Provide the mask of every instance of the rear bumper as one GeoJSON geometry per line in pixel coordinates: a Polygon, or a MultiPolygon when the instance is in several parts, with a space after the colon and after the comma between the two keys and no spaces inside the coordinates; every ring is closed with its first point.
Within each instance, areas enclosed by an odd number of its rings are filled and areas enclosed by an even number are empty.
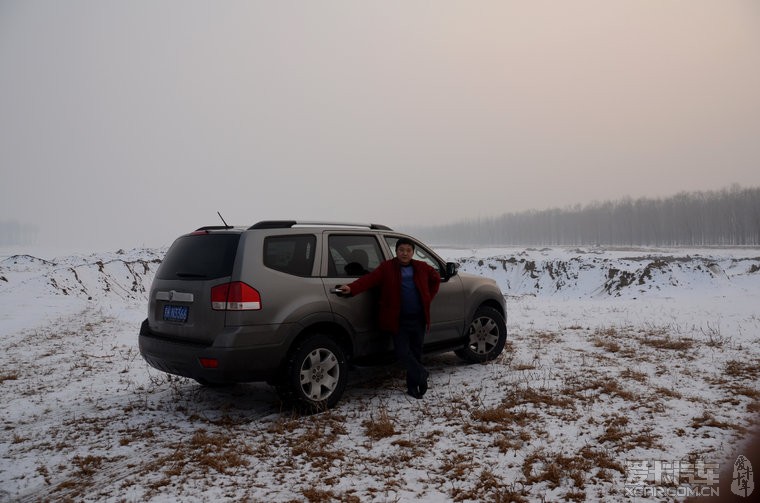
{"type": "Polygon", "coordinates": [[[284,335],[279,342],[260,344],[251,343],[257,340],[268,340],[277,339],[269,326],[259,327],[239,327],[223,339],[234,340],[239,344],[234,347],[217,347],[170,339],[152,333],[146,319],[142,324],[139,336],[139,351],[148,364],[161,371],[210,383],[225,383],[263,381],[271,382],[275,381],[286,356],[290,340],[284,335]],[[201,359],[216,359],[217,368],[206,368],[201,365],[201,359]]]}

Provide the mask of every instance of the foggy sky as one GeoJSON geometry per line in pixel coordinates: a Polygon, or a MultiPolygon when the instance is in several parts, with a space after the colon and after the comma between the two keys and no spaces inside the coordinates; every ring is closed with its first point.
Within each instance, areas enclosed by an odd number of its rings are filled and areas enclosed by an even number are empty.
{"type": "Polygon", "coordinates": [[[176,236],[202,225],[218,223],[217,210],[233,225],[251,224],[259,220],[291,218],[385,223],[398,228],[632,196],[662,197],[682,191],[719,189],[733,184],[760,186],[760,2],[749,0],[614,1],[374,2],[27,1],[0,0],[0,220],[37,227],[39,243],[91,247],[98,250],[169,244],[176,236]]]}

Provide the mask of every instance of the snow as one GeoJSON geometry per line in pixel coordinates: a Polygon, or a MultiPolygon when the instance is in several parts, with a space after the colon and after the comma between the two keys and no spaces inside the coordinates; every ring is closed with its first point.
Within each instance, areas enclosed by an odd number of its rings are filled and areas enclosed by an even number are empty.
{"type": "Polygon", "coordinates": [[[760,411],[760,320],[756,303],[760,290],[760,250],[754,249],[438,249],[444,257],[461,263],[460,271],[494,277],[507,297],[509,342],[502,358],[485,365],[465,365],[451,353],[428,357],[432,386],[422,401],[405,396],[402,374],[396,366],[352,370],[346,394],[334,410],[304,418],[282,409],[273,390],[261,382],[208,390],[187,379],[166,375],[147,366],[137,350],[137,332],[146,312],[146,292],[165,250],[138,249],[108,253],[54,256],[37,253],[0,255],[0,337],[5,348],[1,358],[0,500],[169,501],[248,500],[259,501],[357,501],[630,500],[625,491],[636,461],[726,465],[736,458],[760,411]]]}

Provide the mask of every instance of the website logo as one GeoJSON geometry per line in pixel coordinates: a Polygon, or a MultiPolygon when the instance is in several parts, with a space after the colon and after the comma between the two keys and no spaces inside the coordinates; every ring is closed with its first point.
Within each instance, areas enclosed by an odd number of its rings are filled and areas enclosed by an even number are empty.
{"type": "Polygon", "coordinates": [[[754,482],[752,465],[748,459],[744,455],[740,455],[735,462],[733,470],[731,488],[732,493],[741,497],[747,497],[751,495],[754,489],[754,482]]]}

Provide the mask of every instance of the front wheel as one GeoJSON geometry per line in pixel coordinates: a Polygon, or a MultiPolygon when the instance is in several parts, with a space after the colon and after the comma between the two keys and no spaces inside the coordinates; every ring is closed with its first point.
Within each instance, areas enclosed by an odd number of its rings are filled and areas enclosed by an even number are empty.
{"type": "Polygon", "coordinates": [[[468,328],[466,345],[455,352],[463,360],[473,363],[481,363],[495,359],[503,350],[507,339],[506,323],[500,312],[493,308],[486,306],[481,306],[476,311],[468,328]]]}
{"type": "Polygon", "coordinates": [[[347,380],[347,366],[344,351],[341,346],[328,336],[317,334],[306,339],[294,350],[289,359],[286,368],[287,385],[284,391],[287,398],[298,408],[306,412],[319,412],[333,407],[339,400],[345,388],[347,380]]]}

